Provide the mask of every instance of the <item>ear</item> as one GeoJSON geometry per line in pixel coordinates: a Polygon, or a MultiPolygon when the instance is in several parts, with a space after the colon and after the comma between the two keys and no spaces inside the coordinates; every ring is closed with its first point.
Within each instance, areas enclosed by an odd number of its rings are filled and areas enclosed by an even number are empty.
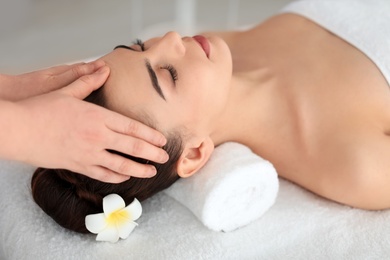
{"type": "Polygon", "coordinates": [[[184,150],[177,163],[177,173],[181,178],[185,178],[189,177],[198,171],[208,160],[214,149],[214,144],[210,137],[208,137],[202,141],[198,144],[187,144],[184,150]]]}

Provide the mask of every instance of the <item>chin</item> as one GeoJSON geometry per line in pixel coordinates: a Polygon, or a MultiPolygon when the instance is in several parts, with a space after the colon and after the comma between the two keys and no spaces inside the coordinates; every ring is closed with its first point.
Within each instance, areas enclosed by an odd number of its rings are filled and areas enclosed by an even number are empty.
{"type": "Polygon", "coordinates": [[[225,56],[225,55],[231,57],[231,54],[230,49],[227,44],[222,38],[216,36],[212,36],[207,38],[211,44],[210,57],[211,58],[216,55],[220,56],[221,54],[225,56]]]}
{"type": "Polygon", "coordinates": [[[211,61],[215,63],[219,63],[223,64],[230,73],[232,72],[232,57],[230,49],[227,44],[222,38],[215,36],[210,36],[212,37],[208,37],[208,39],[211,45],[210,55],[209,57],[210,61],[211,61]]]}

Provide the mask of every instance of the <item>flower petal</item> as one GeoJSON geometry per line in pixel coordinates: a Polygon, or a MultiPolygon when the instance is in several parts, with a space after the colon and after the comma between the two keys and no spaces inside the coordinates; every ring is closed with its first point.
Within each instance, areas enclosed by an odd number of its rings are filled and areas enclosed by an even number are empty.
{"type": "Polygon", "coordinates": [[[118,231],[115,226],[109,226],[106,228],[97,235],[96,240],[97,241],[105,241],[115,243],[119,240],[119,236],[118,231]]]}
{"type": "Polygon", "coordinates": [[[142,207],[140,202],[135,198],[133,201],[133,202],[123,209],[124,210],[128,212],[131,217],[133,221],[138,219],[141,216],[142,212],[142,207]]]}
{"type": "Polygon", "coordinates": [[[85,224],[87,229],[92,233],[96,234],[102,231],[107,226],[106,219],[104,213],[100,213],[96,214],[91,214],[86,216],[85,219],[85,224]]]}
{"type": "Polygon", "coordinates": [[[121,225],[120,228],[118,228],[119,237],[123,239],[126,239],[134,229],[137,225],[135,222],[126,222],[126,223],[121,225]]]}
{"type": "Polygon", "coordinates": [[[124,201],[121,196],[120,196],[117,194],[109,194],[103,198],[103,208],[104,214],[105,214],[107,218],[111,213],[124,208],[126,206],[124,201]]]}

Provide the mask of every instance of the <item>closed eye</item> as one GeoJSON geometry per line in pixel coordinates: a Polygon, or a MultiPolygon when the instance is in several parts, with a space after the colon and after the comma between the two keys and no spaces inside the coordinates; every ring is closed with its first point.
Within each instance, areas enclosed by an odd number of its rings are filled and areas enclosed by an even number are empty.
{"type": "Polygon", "coordinates": [[[161,69],[165,69],[168,70],[171,76],[175,86],[176,84],[177,79],[178,81],[178,75],[177,70],[170,64],[169,64],[162,66],[161,69]]]}
{"type": "MultiPolygon", "coordinates": [[[[152,67],[148,59],[146,59],[145,62],[146,67],[148,71],[154,88],[161,97],[165,100],[166,100],[161,88],[158,82],[157,76],[152,67]]],[[[170,64],[166,64],[168,65],[161,66],[160,69],[163,69],[168,71],[169,72],[173,82],[174,86],[176,86],[176,82],[178,79],[178,75],[177,70],[170,64]]],[[[145,45],[143,41],[139,39],[137,39],[132,43],[135,45],[139,46],[142,52],[143,52],[147,49],[145,49],[145,45]]],[[[122,48],[134,51],[140,51],[125,45],[119,45],[114,48],[114,50],[118,48],[122,48]]]]}
{"type": "MultiPolygon", "coordinates": [[[[178,79],[178,75],[177,70],[170,64],[168,64],[161,67],[160,68],[160,69],[164,69],[168,70],[174,83],[175,86],[178,79]]],[[[140,39],[136,39],[133,43],[133,44],[138,45],[141,49],[141,51],[145,51],[145,46],[144,42],[140,39]]]]}

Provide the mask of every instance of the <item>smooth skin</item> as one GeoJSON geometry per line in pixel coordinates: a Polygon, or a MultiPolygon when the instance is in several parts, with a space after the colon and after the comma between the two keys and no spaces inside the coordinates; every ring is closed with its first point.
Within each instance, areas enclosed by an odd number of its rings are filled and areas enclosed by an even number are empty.
{"type": "Polygon", "coordinates": [[[389,142],[390,120],[390,100],[389,85],[379,70],[369,58],[353,46],[311,21],[295,14],[280,14],[249,30],[240,32],[211,32],[202,34],[208,38],[211,48],[209,58],[194,39],[171,32],[162,37],[145,41],[144,50],[136,45],[131,46],[134,50],[118,49],[101,58],[111,68],[111,74],[104,89],[111,109],[142,120],[145,113],[154,120],[158,129],[164,133],[178,128],[185,136],[184,151],[176,166],[180,177],[188,177],[197,172],[207,161],[215,146],[228,141],[235,141],[246,145],[260,156],[272,162],[280,176],[330,200],[355,207],[374,210],[390,208],[390,146],[389,142]],[[155,72],[166,98],[162,99],[153,88],[145,62],[146,58],[155,72]],[[166,68],[167,63],[177,70],[177,81],[173,80],[166,68]],[[131,93],[138,93],[136,100],[131,93]]]}
{"type": "Polygon", "coordinates": [[[249,31],[221,35],[227,42],[231,50],[234,67],[233,75],[247,75],[245,79],[252,79],[257,87],[241,84],[248,91],[244,97],[241,90],[231,97],[232,110],[226,112],[226,116],[214,141],[218,143],[233,139],[249,146],[259,155],[271,161],[275,166],[279,175],[317,194],[340,203],[360,208],[377,210],[390,208],[390,145],[389,141],[390,117],[390,101],[389,84],[374,63],[363,53],[343,40],[309,20],[295,14],[282,14],[274,17],[249,31]],[[224,129],[234,128],[235,125],[240,125],[241,129],[236,129],[237,133],[227,136],[222,135],[224,129]],[[243,129],[248,129],[245,135],[239,134],[243,129]],[[242,98],[238,100],[233,99],[240,94],[242,98]],[[238,109],[246,106],[254,109],[238,109]]]}
{"type": "Polygon", "coordinates": [[[93,104],[82,101],[89,94],[103,85],[108,77],[110,72],[109,68],[101,60],[90,63],[59,66],[16,76],[6,75],[0,75],[0,128],[3,132],[0,136],[0,158],[19,161],[46,168],[64,168],[105,182],[116,183],[122,182],[132,177],[151,177],[156,174],[156,170],[153,166],[140,164],[120,156],[107,152],[108,149],[162,163],[167,161],[169,155],[161,148],[167,140],[161,133],[139,122],[93,104]]]}

